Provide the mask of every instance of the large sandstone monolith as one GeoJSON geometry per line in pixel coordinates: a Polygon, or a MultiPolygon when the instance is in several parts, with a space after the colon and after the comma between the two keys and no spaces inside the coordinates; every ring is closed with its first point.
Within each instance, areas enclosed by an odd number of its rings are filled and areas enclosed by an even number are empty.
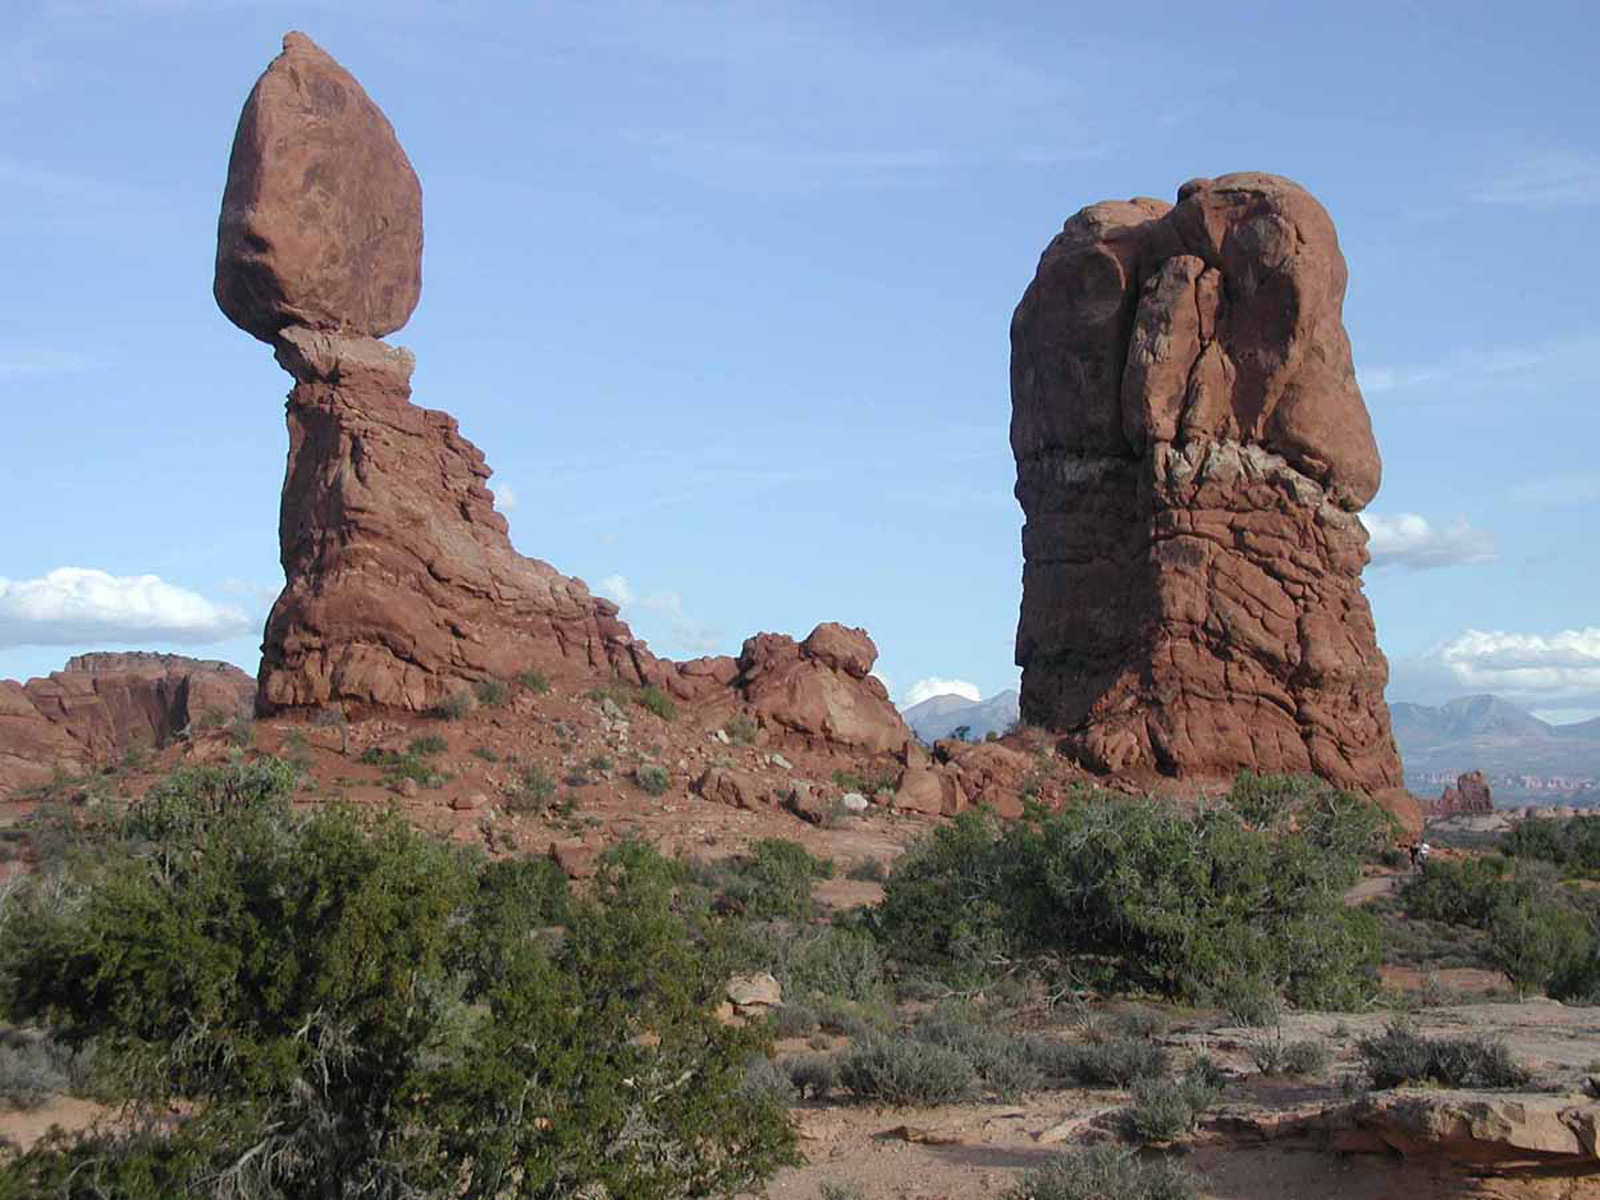
{"type": "Polygon", "coordinates": [[[1185,183],[1174,206],[1152,199],[1095,204],[1074,215],[1047,248],[1012,322],[1012,441],[1024,514],[1024,591],[1017,638],[1023,719],[1059,732],[1066,750],[1091,769],[1133,780],[1221,780],[1242,768],[1305,772],[1376,794],[1400,786],[1400,764],[1383,698],[1387,670],[1361,584],[1367,537],[1357,515],[1379,489],[1380,462],[1341,318],[1347,272],[1332,222],[1314,198],[1291,181],[1262,173],[1185,183]]]}
{"type": "Polygon", "coordinates": [[[419,298],[422,233],[419,183],[386,118],[351,75],[303,34],[291,33],[245,104],[233,147],[219,226],[214,295],[229,320],[275,347],[277,360],[296,380],[287,405],[290,448],[281,508],[280,551],[287,582],[267,621],[257,703],[261,712],[331,703],[423,710],[479,681],[527,671],[619,675],[636,682],[659,671],[655,661],[616,617],[617,607],[544,563],[517,555],[485,482],[490,474],[482,454],[460,434],[452,417],[410,403],[411,353],[376,339],[403,326],[419,298]]]}

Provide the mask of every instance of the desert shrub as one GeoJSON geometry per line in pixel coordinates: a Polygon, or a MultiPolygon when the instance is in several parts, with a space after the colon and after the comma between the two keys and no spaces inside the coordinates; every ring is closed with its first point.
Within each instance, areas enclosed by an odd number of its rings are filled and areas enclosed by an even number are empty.
{"type": "Polygon", "coordinates": [[[671,787],[671,777],[666,768],[654,763],[644,763],[636,767],[634,774],[636,784],[643,791],[652,796],[661,796],[671,787]]]}
{"type": "Polygon", "coordinates": [[[903,1037],[876,1036],[859,1041],[845,1053],[840,1063],[839,1078],[858,1102],[880,1104],[892,1107],[924,1106],[964,1101],[977,1093],[978,1075],[967,1057],[953,1050],[903,1037]]]}
{"type": "Polygon", "coordinates": [[[839,1060],[833,1054],[808,1054],[784,1061],[790,1080],[796,1090],[801,1096],[815,1100],[826,1099],[839,1084],[839,1060]]]}
{"type": "Polygon", "coordinates": [[[1165,1048],[1146,1040],[1117,1038],[1071,1048],[1072,1054],[1062,1063],[1067,1079],[1084,1086],[1126,1088],[1141,1080],[1167,1077],[1171,1071],[1170,1056],[1165,1048]]]}
{"type": "Polygon", "coordinates": [[[9,1032],[0,1036],[0,1102],[15,1109],[28,1110],[38,1108],[53,1096],[68,1091],[70,1084],[69,1068],[70,1054],[48,1038],[27,1036],[9,1032]]]}
{"type": "Polygon", "coordinates": [[[785,1066],[760,1053],[755,1053],[748,1058],[743,1080],[739,1088],[741,1094],[756,1099],[763,1099],[784,1107],[794,1104],[799,1098],[799,1090],[792,1080],[785,1066]]]}
{"type": "Polygon", "coordinates": [[[915,1041],[953,1051],[967,1059],[985,1089],[1003,1098],[1040,1086],[1044,1081],[1044,1074],[1030,1056],[1025,1042],[985,1023],[971,1007],[957,1004],[945,1006],[918,1022],[910,1034],[915,1041]]]}
{"type": "Polygon", "coordinates": [[[1304,1078],[1316,1078],[1326,1073],[1333,1061],[1333,1052],[1325,1042],[1317,1039],[1305,1039],[1289,1042],[1284,1046],[1283,1063],[1285,1072],[1292,1076],[1304,1078]]]}
{"type": "Polygon", "coordinates": [[[733,715],[722,728],[734,745],[751,746],[756,740],[758,729],[756,722],[747,715],[741,713],[733,715]]]}
{"type": "Polygon", "coordinates": [[[473,705],[473,698],[469,691],[461,691],[442,698],[436,702],[429,711],[429,715],[440,720],[460,720],[471,712],[473,705]]]}
{"type": "Polygon", "coordinates": [[[835,927],[829,927],[800,937],[788,939],[787,954],[780,976],[787,991],[803,996],[823,996],[868,1003],[881,1001],[885,996],[886,984],[881,950],[874,939],[861,932],[835,927]]]}
{"type": "Polygon", "coordinates": [[[814,1010],[802,1004],[794,1003],[785,1003],[777,1008],[772,1015],[773,1029],[777,1036],[786,1038],[805,1037],[817,1032],[820,1027],[820,1022],[814,1010]]]}
{"type": "Polygon", "coordinates": [[[500,761],[501,755],[492,748],[484,745],[480,745],[473,748],[471,752],[474,756],[484,761],[492,763],[500,761]]]}
{"type": "Polygon", "coordinates": [[[865,1195],[858,1186],[851,1184],[843,1184],[828,1182],[822,1184],[819,1193],[819,1200],[866,1200],[865,1195]]]}
{"type": "Polygon", "coordinates": [[[1480,1038],[1426,1039],[1406,1023],[1393,1022],[1379,1035],[1359,1039],[1357,1048],[1376,1089],[1431,1082],[1448,1087],[1479,1088],[1507,1088],[1523,1085],[1529,1076],[1512,1059],[1504,1044],[1480,1038]]]}
{"type": "Polygon", "coordinates": [[[1116,1026],[1122,1035],[1132,1038],[1154,1039],[1166,1033],[1169,1023],[1167,1016],[1158,1009],[1144,1006],[1136,1006],[1125,1011],[1118,1016],[1116,1026]]]}
{"type": "Polygon", "coordinates": [[[1275,1025],[1280,1021],[1283,1007],[1281,996],[1272,981],[1259,977],[1230,977],[1217,988],[1212,997],[1233,1024],[1247,1028],[1264,1028],[1275,1025]]]}
{"type": "Polygon", "coordinates": [[[1454,860],[1430,862],[1423,874],[1410,880],[1401,891],[1400,899],[1408,917],[1481,927],[1486,924],[1501,890],[1501,862],[1494,858],[1462,858],[1454,860]]]}
{"type": "Polygon", "coordinates": [[[1000,827],[980,815],[964,814],[927,836],[896,862],[872,926],[906,966],[968,984],[990,978],[999,964],[1047,961],[1098,987],[1197,999],[1231,979],[1261,979],[1299,1004],[1350,1008],[1371,995],[1378,932],[1372,917],[1343,905],[1342,894],[1359,877],[1360,853],[1380,823],[1368,805],[1340,793],[1296,818],[1307,822],[1301,833],[1252,829],[1228,809],[1187,813],[1168,803],[1089,793],[1069,808],[1000,827]]]}
{"type": "Polygon", "coordinates": [[[1565,905],[1536,899],[1505,896],[1495,906],[1487,922],[1491,959],[1510,979],[1520,999],[1532,991],[1543,991],[1558,982],[1564,984],[1580,972],[1580,965],[1593,957],[1595,940],[1585,920],[1565,905]]]}
{"type": "Polygon", "coordinates": [[[666,693],[652,684],[639,689],[633,697],[634,702],[663,720],[669,722],[675,721],[678,715],[676,705],[666,693]]]}
{"type": "Polygon", "coordinates": [[[448,749],[448,742],[444,737],[434,734],[429,734],[414,739],[409,743],[408,750],[414,756],[425,757],[442,753],[448,749]]]}
{"type": "Polygon", "coordinates": [[[1120,1123],[1124,1137],[1142,1144],[1171,1142],[1194,1130],[1203,1114],[1216,1102],[1217,1091],[1196,1076],[1186,1076],[1182,1080],[1169,1077],[1142,1079],[1133,1084],[1133,1103],[1120,1114],[1120,1123]]]}
{"type": "Polygon", "coordinates": [[[817,999],[815,1005],[821,1029],[828,1033],[849,1037],[854,1040],[869,1038],[890,1028],[893,1024],[892,1015],[885,1005],[824,996],[817,999]]]}
{"type": "Polygon", "coordinates": [[[833,862],[815,857],[796,841],[768,837],[754,843],[747,853],[694,867],[695,878],[715,894],[724,907],[755,920],[786,919],[800,921],[809,920],[814,911],[812,889],[815,881],[833,876],[833,862]]]}
{"type": "Polygon", "coordinates": [[[247,749],[254,745],[255,735],[255,729],[254,722],[248,717],[241,715],[237,715],[229,719],[226,727],[229,743],[237,749],[247,749]]]}
{"type": "Polygon", "coordinates": [[[547,677],[541,672],[530,670],[519,673],[516,678],[520,686],[536,694],[547,694],[550,690],[550,683],[547,677]]]}
{"type": "Polygon", "coordinates": [[[1165,1159],[1146,1161],[1127,1149],[1105,1144],[1063,1151],[1042,1168],[1027,1173],[1019,1185],[1005,1194],[1005,1200],[1186,1200],[1199,1200],[1201,1195],[1199,1179],[1165,1159]]]}
{"type": "Polygon", "coordinates": [[[1223,1067],[1208,1054],[1203,1053],[1195,1056],[1184,1074],[1219,1092],[1229,1077],[1223,1067]]]}
{"type": "Polygon", "coordinates": [[[1522,821],[1507,834],[1502,844],[1504,852],[1516,858],[1549,862],[1571,875],[1592,877],[1600,873],[1600,818],[1591,815],[1562,819],[1533,818],[1522,821]]]}
{"type": "Polygon", "coordinates": [[[848,879],[860,882],[883,883],[888,877],[888,868],[881,859],[873,858],[866,858],[850,867],[846,875],[848,879]]]}
{"type": "Polygon", "coordinates": [[[885,768],[874,772],[835,770],[832,774],[832,781],[837,789],[843,793],[855,792],[869,798],[882,791],[894,791],[897,785],[897,777],[895,771],[885,768]]]}
{"type": "Polygon", "coordinates": [[[520,814],[542,812],[548,809],[558,786],[556,780],[549,775],[541,765],[531,764],[523,768],[518,784],[507,793],[505,802],[507,811],[520,814]]]}
{"type": "Polygon", "coordinates": [[[502,706],[508,698],[509,690],[506,684],[499,680],[489,679],[480,681],[474,684],[473,691],[474,696],[480,706],[492,708],[502,706]]]}
{"type": "MultiPolygon", "coordinates": [[[[567,907],[558,884],[535,865],[492,866],[387,814],[374,820],[334,805],[297,817],[274,785],[254,797],[180,812],[170,796],[129,813],[142,836],[108,842],[100,864],[60,881],[31,880],[9,897],[0,931],[0,1002],[11,1019],[47,1022],[68,1048],[91,1043],[114,1060],[130,1106],[123,1133],[56,1137],[0,1164],[0,1195],[149,1198],[215,1194],[286,1200],[293,1197],[617,1195],[656,1200],[751,1190],[792,1156],[792,1134],[781,1106],[743,1089],[748,1055],[762,1048],[760,1032],[722,1026],[714,1011],[724,977],[661,895],[653,872],[617,865],[597,878],[595,899],[567,907]],[[530,929],[565,910],[567,930],[557,944],[530,935],[530,929]],[[165,1120],[174,1097],[190,1106],[186,1121],[165,1120]]],[[[221,795],[185,784],[172,792],[221,795]]]]}

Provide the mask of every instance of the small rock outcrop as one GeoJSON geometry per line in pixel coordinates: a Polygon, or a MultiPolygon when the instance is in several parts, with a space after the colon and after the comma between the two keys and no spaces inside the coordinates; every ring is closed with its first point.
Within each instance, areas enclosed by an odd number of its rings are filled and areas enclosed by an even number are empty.
{"type": "Polygon", "coordinates": [[[1239,768],[1310,773],[1400,803],[1400,764],[1383,699],[1387,670],[1361,583],[1367,539],[1357,514],[1378,490],[1381,465],[1341,319],[1347,271],[1327,212],[1298,184],[1267,174],[1237,174],[1185,183],[1174,206],[1152,199],[1095,204],[1073,216],[1046,250],[1012,322],[1012,441],[1024,514],[1024,590],[1016,644],[1023,720],[1057,732],[1065,751],[1093,771],[1132,781],[1229,779],[1239,768]]]}
{"type": "Polygon", "coordinates": [[[1427,815],[1441,817],[1459,815],[1491,815],[1494,811],[1491,788],[1482,772],[1476,770],[1460,775],[1454,785],[1446,787],[1440,797],[1427,806],[1427,815]]]}
{"type": "Polygon", "coordinates": [[[163,747],[198,720],[224,721],[250,712],[255,690],[255,680],[231,664],[160,653],[90,653],[71,658],[61,671],[23,683],[0,679],[0,794],[46,782],[59,770],[80,775],[136,746],[151,749],[163,747]]]}
{"type": "Polygon", "coordinates": [[[737,661],[738,674],[731,683],[761,722],[814,750],[840,749],[880,755],[898,754],[912,738],[882,683],[870,674],[878,649],[864,630],[824,622],[800,643],[785,635],[764,633],[748,638],[737,661]]]}
{"type": "Polygon", "coordinates": [[[1600,1106],[1591,1100],[1546,1094],[1401,1089],[1372,1093],[1333,1118],[1334,1147],[1342,1152],[1385,1152],[1504,1169],[1519,1166],[1564,1166],[1586,1172],[1600,1170],[1600,1106]]]}

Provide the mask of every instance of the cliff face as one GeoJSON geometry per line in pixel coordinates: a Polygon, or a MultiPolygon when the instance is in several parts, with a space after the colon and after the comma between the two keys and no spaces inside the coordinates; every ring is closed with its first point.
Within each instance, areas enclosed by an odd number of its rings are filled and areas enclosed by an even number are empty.
{"type": "Polygon", "coordinates": [[[1026,514],[1024,592],[1017,638],[1023,720],[1058,731],[1067,751],[1094,770],[1133,780],[1227,778],[1241,768],[1314,773],[1373,794],[1400,786],[1400,766],[1382,696],[1387,673],[1361,583],[1367,537],[1356,515],[1377,491],[1382,470],[1341,320],[1346,270],[1331,220],[1309,193],[1281,177],[1246,173],[1185,184],[1174,207],[1152,199],[1093,205],[1074,216],[1047,249],[1012,321],[1012,443],[1018,466],[1017,496],[1026,514]]]}

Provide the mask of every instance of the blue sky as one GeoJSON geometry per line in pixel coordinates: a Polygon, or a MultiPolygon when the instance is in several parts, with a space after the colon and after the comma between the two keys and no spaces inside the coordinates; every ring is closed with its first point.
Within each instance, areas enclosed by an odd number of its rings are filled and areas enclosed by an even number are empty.
{"type": "Polygon", "coordinates": [[[1019,517],[1008,444],[1008,320],[1046,242],[1075,209],[1102,198],[1172,194],[1188,177],[1264,169],[1299,179],[1332,211],[1351,270],[1346,319],[1386,465],[1367,587],[1394,675],[1389,697],[1428,701],[1489,689],[1561,718],[1600,713],[1599,505],[1600,239],[1599,37],[1580,4],[1141,5],[751,4],[11,0],[0,17],[0,506],[0,677],[43,674],[76,650],[120,646],[176,649],[256,667],[261,620],[280,582],[275,527],[286,445],[281,401],[290,383],[263,346],[226,323],[209,296],[216,213],[237,111],[287,29],[303,28],[353,71],[392,119],[423,181],[426,237],[423,303],[397,340],[417,352],[416,402],[449,410],[487,454],[519,548],[624,599],[624,616],[665,655],[732,651],[756,629],[803,633],[825,618],[868,627],[882,649],[878,670],[902,701],[936,678],[987,694],[1016,684],[1011,652],[1020,587],[1019,517]]]}

